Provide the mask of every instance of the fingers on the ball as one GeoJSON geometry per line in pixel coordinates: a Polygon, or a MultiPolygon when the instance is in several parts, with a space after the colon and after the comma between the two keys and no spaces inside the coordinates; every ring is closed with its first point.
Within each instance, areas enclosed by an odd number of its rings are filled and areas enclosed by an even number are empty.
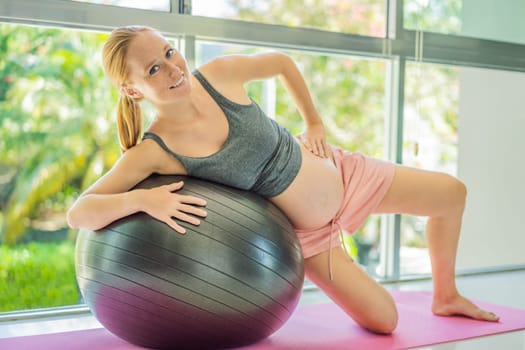
{"type": "Polygon", "coordinates": [[[176,182],[166,185],[168,188],[168,189],[170,192],[175,191],[183,187],[184,186],[184,182],[183,181],[179,181],[177,182],[176,182]]]}
{"type": "Polygon", "coordinates": [[[202,217],[206,217],[207,216],[207,212],[199,207],[198,207],[191,205],[182,205],[179,209],[181,212],[186,213],[187,213],[202,217]]]}
{"type": "Polygon", "coordinates": [[[186,229],[177,223],[173,218],[169,218],[166,222],[169,226],[177,232],[181,234],[185,234],[186,233],[186,229]]]}
{"type": "Polygon", "coordinates": [[[206,200],[202,199],[202,198],[187,195],[181,197],[181,202],[188,204],[198,205],[201,206],[206,206],[207,204],[206,200]]]}
{"type": "Polygon", "coordinates": [[[200,225],[200,220],[197,218],[191,215],[185,214],[187,213],[181,212],[179,211],[174,217],[179,220],[182,221],[192,224],[197,226],[200,225]]]}

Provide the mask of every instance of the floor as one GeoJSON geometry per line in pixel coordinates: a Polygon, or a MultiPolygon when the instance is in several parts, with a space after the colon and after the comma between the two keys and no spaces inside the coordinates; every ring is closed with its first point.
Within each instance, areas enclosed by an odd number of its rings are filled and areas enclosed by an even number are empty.
{"type": "MultiPolygon", "coordinates": [[[[459,277],[457,283],[459,290],[465,295],[473,299],[481,300],[486,302],[525,309],[525,270],[518,271],[459,277]]],[[[54,318],[50,317],[39,320],[0,322],[0,338],[28,335],[49,333],[83,329],[97,328],[102,326],[90,315],[75,315],[77,316],[54,318]]],[[[429,350],[481,350],[490,349],[513,350],[525,350],[525,330],[473,339],[430,346],[418,349],[429,350]]],[[[431,290],[432,286],[430,280],[419,280],[385,284],[386,288],[392,290],[431,290]]],[[[305,304],[326,301],[326,296],[317,290],[308,289],[304,292],[300,303],[305,304]]]]}

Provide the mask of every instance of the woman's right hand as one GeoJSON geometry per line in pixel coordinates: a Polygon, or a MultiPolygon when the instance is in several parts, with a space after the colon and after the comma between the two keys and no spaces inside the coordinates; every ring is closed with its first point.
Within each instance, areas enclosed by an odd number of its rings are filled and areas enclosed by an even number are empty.
{"type": "Polygon", "coordinates": [[[181,195],[174,192],[181,189],[184,185],[183,181],[179,181],[171,184],[156,187],[146,190],[142,203],[143,211],[154,218],[165,223],[171,227],[177,232],[182,234],[186,233],[185,228],[178,224],[174,218],[197,226],[201,223],[197,217],[206,217],[207,213],[202,209],[206,204],[205,200],[197,197],[186,195],[181,195]]]}

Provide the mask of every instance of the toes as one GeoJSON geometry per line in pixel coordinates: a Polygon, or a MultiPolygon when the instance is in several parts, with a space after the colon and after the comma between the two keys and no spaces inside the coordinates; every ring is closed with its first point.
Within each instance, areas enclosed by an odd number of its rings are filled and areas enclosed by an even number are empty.
{"type": "Polygon", "coordinates": [[[466,309],[464,312],[459,312],[455,314],[459,315],[463,315],[475,319],[479,320],[495,322],[499,321],[499,316],[495,315],[494,313],[477,308],[477,309],[470,312],[469,313],[466,309]]]}
{"type": "Polygon", "coordinates": [[[483,320],[496,322],[499,321],[499,316],[498,316],[492,312],[484,311],[485,310],[480,310],[481,312],[479,319],[483,320]]]}

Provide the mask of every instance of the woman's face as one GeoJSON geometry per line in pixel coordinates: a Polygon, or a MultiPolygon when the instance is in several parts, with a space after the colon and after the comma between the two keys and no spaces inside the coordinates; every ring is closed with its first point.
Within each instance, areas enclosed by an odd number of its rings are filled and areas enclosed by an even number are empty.
{"type": "Polygon", "coordinates": [[[176,100],[189,95],[191,88],[191,81],[190,76],[185,58],[176,50],[158,33],[154,31],[145,31],[138,34],[132,41],[128,49],[127,56],[127,60],[129,68],[129,76],[128,81],[123,84],[122,89],[124,93],[134,98],[144,98],[158,106],[163,104],[176,102],[176,100]]]}

